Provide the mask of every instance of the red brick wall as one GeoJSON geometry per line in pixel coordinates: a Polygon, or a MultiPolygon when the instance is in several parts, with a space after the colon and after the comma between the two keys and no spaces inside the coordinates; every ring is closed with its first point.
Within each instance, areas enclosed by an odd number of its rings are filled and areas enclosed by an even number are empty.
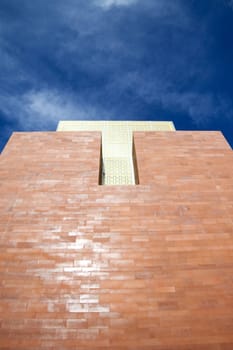
{"type": "Polygon", "coordinates": [[[232,151],[219,132],[168,132],[138,133],[134,135],[140,186],[98,186],[100,145],[100,133],[18,133],[13,136],[1,156],[0,177],[1,194],[0,209],[0,349],[90,349],[137,350],[212,349],[233,349],[232,290],[233,262],[232,245],[233,172],[232,151]]]}

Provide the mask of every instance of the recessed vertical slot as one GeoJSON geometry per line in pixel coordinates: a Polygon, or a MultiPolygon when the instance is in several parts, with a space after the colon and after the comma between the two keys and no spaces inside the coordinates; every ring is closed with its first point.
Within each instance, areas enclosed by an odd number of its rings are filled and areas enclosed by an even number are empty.
{"type": "Polygon", "coordinates": [[[139,176],[138,167],[136,154],[136,150],[135,146],[134,137],[132,137],[132,151],[133,167],[134,173],[135,185],[138,185],[139,183],[139,176]]]}
{"type": "Polygon", "coordinates": [[[99,185],[135,185],[139,184],[138,166],[137,165],[136,151],[133,136],[132,136],[126,146],[124,146],[124,151],[119,155],[118,151],[110,153],[108,148],[107,152],[105,148],[110,145],[103,141],[102,137],[100,149],[99,172],[99,185]],[[106,158],[106,153],[108,154],[106,158]]]}
{"type": "Polygon", "coordinates": [[[102,139],[101,137],[100,150],[99,166],[99,178],[98,183],[99,185],[103,185],[104,183],[104,178],[103,180],[104,172],[103,158],[102,149],[102,139]]]}

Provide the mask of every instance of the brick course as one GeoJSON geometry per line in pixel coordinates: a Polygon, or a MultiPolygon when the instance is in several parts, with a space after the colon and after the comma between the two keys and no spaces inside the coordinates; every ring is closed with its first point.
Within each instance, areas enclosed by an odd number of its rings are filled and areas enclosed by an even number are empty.
{"type": "Polygon", "coordinates": [[[51,349],[176,350],[228,350],[233,348],[233,296],[232,292],[233,260],[233,160],[232,151],[220,133],[216,132],[138,132],[134,133],[134,139],[139,177],[139,186],[98,186],[101,134],[96,132],[71,132],[15,133],[1,155],[0,176],[1,197],[0,204],[0,349],[44,350],[51,349]]]}

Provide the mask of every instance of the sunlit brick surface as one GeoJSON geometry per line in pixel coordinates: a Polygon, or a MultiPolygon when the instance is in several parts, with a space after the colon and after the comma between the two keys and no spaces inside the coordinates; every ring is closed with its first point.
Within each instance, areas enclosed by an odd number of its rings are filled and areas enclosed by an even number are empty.
{"type": "Polygon", "coordinates": [[[18,133],[14,135],[1,155],[0,180],[1,191],[0,204],[0,349],[45,350],[49,349],[64,350],[104,349],[123,350],[233,350],[233,255],[232,250],[233,220],[233,166],[232,151],[219,132],[139,132],[134,134],[140,185],[136,186],[98,186],[100,148],[101,136],[97,132],[61,132],[57,133],[18,133]]]}

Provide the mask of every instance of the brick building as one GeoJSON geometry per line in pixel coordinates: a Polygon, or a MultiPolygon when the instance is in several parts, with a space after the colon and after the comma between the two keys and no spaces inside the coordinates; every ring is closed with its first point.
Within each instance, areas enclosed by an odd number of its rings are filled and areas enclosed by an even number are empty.
{"type": "Polygon", "coordinates": [[[0,349],[45,350],[51,349],[64,350],[110,349],[115,350],[233,350],[233,255],[232,251],[233,219],[233,158],[231,149],[220,132],[205,132],[175,131],[172,123],[108,122],[61,122],[57,132],[14,133],[0,157],[0,213],[0,349]]]}

